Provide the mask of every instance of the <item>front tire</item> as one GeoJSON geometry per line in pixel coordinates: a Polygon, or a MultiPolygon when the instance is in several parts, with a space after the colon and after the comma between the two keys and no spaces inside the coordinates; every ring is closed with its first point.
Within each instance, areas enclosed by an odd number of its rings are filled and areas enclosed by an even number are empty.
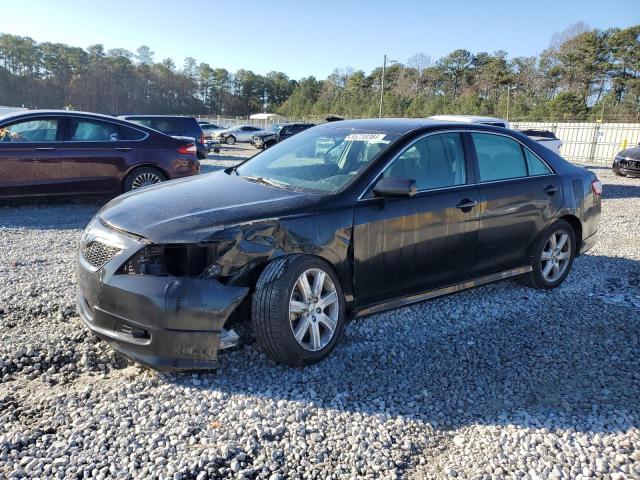
{"type": "Polygon", "coordinates": [[[142,167],[134,169],[126,178],[124,185],[124,191],[127,192],[162,182],[166,180],[166,176],[159,170],[153,167],[142,167]]]}
{"type": "Polygon", "coordinates": [[[576,254],[576,240],[574,230],[570,224],[563,220],[558,220],[545,230],[540,236],[533,248],[531,256],[532,270],[522,278],[527,285],[537,289],[553,289],[562,284],[569,274],[576,254]]]}
{"type": "Polygon", "coordinates": [[[257,283],[252,303],[252,324],[259,348],[272,360],[294,366],[308,365],[322,360],[333,350],[341,335],[345,320],[345,300],[338,278],[329,264],[320,258],[307,255],[290,255],[273,260],[262,273],[257,283]]]}
{"type": "Polygon", "coordinates": [[[231,136],[226,137],[226,143],[230,145],[234,145],[236,142],[236,138],[234,136],[230,135],[231,136]]]}

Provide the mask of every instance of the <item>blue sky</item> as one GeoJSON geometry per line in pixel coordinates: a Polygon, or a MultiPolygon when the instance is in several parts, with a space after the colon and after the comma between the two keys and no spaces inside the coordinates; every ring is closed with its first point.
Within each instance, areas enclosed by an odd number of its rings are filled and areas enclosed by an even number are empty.
{"type": "Polygon", "coordinates": [[[187,56],[233,71],[243,67],[262,74],[272,70],[283,71],[293,78],[311,75],[324,78],[337,67],[353,67],[368,72],[380,64],[385,53],[391,58],[404,62],[414,53],[423,52],[436,59],[457,48],[465,48],[473,52],[505,50],[512,56],[535,55],[548,46],[552,34],[577,21],[584,21],[596,28],[624,27],[640,23],[640,0],[509,1],[495,0],[414,1],[282,0],[199,1],[193,0],[112,0],[99,2],[83,0],[31,0],[3,2],[0,8],[0,32],[28,36],[38,41],[60,42],[83,47],[100,42],[107,48],[125,48],[133,51],[142,44],[150,45],[157,61],[170,56],[180,67],[187,56]]]}

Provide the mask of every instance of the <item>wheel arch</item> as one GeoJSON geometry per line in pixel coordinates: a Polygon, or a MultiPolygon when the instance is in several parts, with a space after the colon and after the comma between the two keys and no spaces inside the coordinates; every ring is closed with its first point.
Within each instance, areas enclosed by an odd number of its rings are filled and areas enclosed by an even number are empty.
{"type": "Polygon", "coordinates": [[[574,215],[570,214],[566,214],[558,218],[558,220],[563,220],[567,222],[573,228],[575,236],[576,244],[576,256],[578,256],[582,245],[582,236],[583,228],[582,223],[578,217],[574,215]]]}

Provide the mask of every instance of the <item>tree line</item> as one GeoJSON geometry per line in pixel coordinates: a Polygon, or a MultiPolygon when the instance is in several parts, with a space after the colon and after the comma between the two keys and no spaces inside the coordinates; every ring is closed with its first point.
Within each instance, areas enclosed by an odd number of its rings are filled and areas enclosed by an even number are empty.
{"type": "MultiPolygon", "coordinates": [[[[108,113],[162,113],[243,116],[262,111],[274,112],[293,118],[334,114],[349,117],[378,116],[382,66],[368,73],[350,68],[337,69],[323,81],[311,76],[295,81],[282,72],[270,72],[264,75],[241,69],[234,73],[186,57],[183,67],[177,67],[171,58],[156,62],[150,47],[142,46],[135,52],[119,49],[106,50],[101,44],[84,49],[57,43],[38,43],[28,37],[0,34],[0,104],[36,108],[69,108],[108,113]]],[[[473,53],[460,48],[435,61],[421,52],[404,62],[389,65],[385,71],[384,116],[424,117],[436,114],[457,113],[498,116],[521,120],[585,120],[640,121],[640,25],[627,28],[595,29],[579,22],[553,36],[550,46],[537,56],[511,58],[505,51],[473,53]]]]}

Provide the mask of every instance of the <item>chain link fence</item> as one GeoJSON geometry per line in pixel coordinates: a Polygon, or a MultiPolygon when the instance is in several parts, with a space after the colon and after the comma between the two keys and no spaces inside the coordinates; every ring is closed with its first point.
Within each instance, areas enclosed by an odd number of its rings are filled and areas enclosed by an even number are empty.
{"type": "Polygon", "coordinates": [[[531,129],[552,131],[562,142],[561,153],[563,157],[570,161],[591,162],[610,162],[619,151],[626,147],[631,147],[640,144],[640,123],[581,123],[523,122],[512,122],[511,127],[518,130],[531,129]]]}

